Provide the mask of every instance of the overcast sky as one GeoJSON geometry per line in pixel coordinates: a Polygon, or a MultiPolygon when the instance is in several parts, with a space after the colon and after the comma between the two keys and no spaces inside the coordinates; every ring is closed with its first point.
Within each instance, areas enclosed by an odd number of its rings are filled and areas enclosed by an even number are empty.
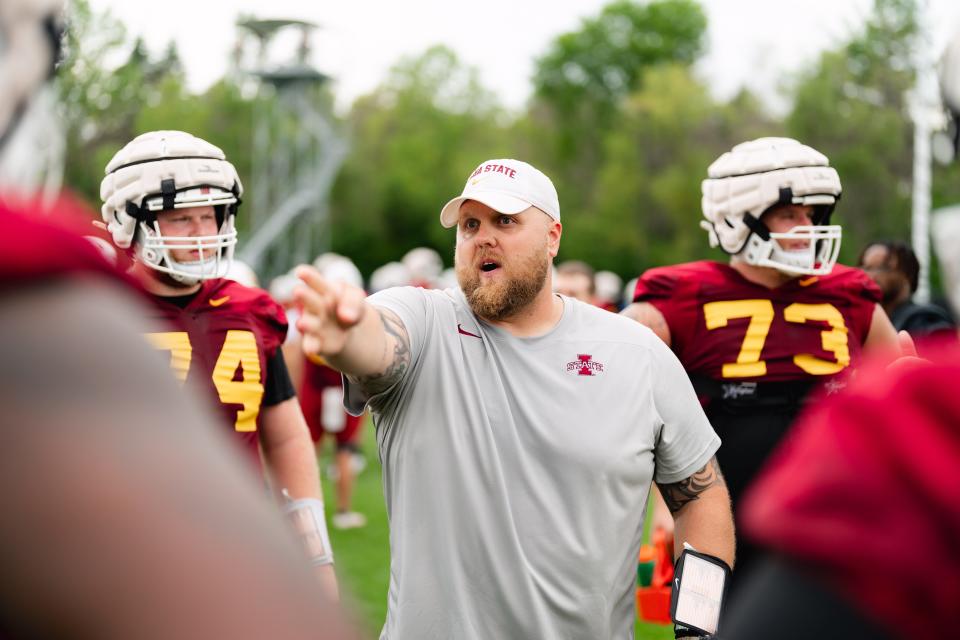
{"type": "MultiPolygon", "coordinates": [[[[343,110],[358,96],[373,90],[400,56],[417,54],[434,44],[444,44],[455,50],[463,61],[480,69],[482,81],[507,107],[520,108],[530,94],[533,61],[557,34],[576,29],[584,17],[595,15],[610,0],[436,0],[311,2],[304,0],[166,0],[157,3],[140,0],[90,0],[96,10],[108,9],[134,34],[142,34],[151,50],[160,51],[170,39],[176,40],[191,88],[202,90],[222,75],[237,37],[235,19],[240,12],[262,18],[296,18],[317,22],[323,27],[315,39],[314,61],[319,69],[335,78],[338,107],[343,110]]],[[[776,107],[776,88],[816,58],[818,51],[842,41],[859,29],[873,1],[866,0],[700,0],[708,17],[707,54],[696,68],[718,98],[728,98],[744,85],[755,90],[776,107]]],[[[955,0],[926,0],[935,46],[941,45],[960,23],[960,3],[955,0]]]]}

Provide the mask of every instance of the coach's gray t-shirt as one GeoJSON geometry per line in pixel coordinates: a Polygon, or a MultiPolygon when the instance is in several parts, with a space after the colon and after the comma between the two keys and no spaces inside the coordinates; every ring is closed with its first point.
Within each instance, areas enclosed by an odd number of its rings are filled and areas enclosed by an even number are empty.
{"type": "Polygon", "coordinates": [[[345,380],[345,406],[356,415],[368,402],[375,421],[391,535],[391,568],[387,618],[380,639],[403,640],[625,639],[633,637],[635,572],[645,508],[652,478],[666,484],[687,478],[707,463],[720,445],[678,360],[654,334],[637,322],[565,297],[563,317],[551,331],[539,337],[519,338],[475,318],[459,288],[442,291],[403,287],[379,292],[368,301],[398,314],[410,335],[411,365],[396,386],[369,399],[345,380]]]}

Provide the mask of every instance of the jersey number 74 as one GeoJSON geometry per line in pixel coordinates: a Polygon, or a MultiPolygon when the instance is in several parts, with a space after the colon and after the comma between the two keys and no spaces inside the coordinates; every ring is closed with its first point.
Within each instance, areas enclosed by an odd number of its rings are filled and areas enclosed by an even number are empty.
{"type": "MultiPolygon", "coordinates": [[[[256,421],[264,391],[260,380],[261,370],[255,335],[249,330],[228,330],[211,376],[221,402],[225,404],[242,404],[242,409],[238,411],[234,427],[237,432],[256,432],[256,421]],[[238,366],[242,366],[242,379],[234,380],[238,366]]],[[[148,340],[156,349],[169,351],[171,355],[170,365],[177,379],[183,382],[189,372],[192,355],[192,346],[187,332],[159,332],[145,334],[148,340]]]]}

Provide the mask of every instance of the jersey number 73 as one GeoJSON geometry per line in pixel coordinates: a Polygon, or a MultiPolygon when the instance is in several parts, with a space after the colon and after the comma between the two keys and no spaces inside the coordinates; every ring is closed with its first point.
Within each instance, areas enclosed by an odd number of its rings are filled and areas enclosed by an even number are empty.
{"type": "MultiPolygon", "coordinates": [[[[729,320],[743,318],[750,319],[736,362],[726,363],[722,365],[722,377],[727,378],[758,377],[766,375],[767,370],[766,363],[760,357],[775,314],[773,303],[766,299],[739,300],[706,303],[703,307],[707,330],[712,330],[727,326],[729,320]]],[[[834,353],[835,361],[825,360],[811,354],[797,354],[792,358],[795,365],[810,375],[829,375],[839,372],[850,364],[850,356],[846,323],[840,311],[831,304],[813,304],[793,303],[783,309],[785,322],[804,324],[808,321],[825,321],[831,328],[821,331],[821,343],[823,350],[834,353]]]]}

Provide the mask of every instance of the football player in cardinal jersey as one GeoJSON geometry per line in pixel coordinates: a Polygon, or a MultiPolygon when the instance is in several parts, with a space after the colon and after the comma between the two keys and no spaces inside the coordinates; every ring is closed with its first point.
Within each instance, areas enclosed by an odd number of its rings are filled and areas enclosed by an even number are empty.
{"type": "Polygon", "coordinates": [[[316,523],[324,551],[313,558],[325,582],[334,585],[329,549],[314,449],[280,350],[288,328],[283,308],[264,291],[225,278],[230,267],[237,239],[234,223],[243,188],[235,170],[218,147],[181,131],[156,131],[140,135],[116,153],[107,166],[101,189],[103,222],[118,248],[133,250],[134,260],[132,272],[153,298],[158,327],[146,335],[156,348],[167,353],[176,378],[205,392],[220,409],[226,426],[247,451],[252,462],[259,467],[261,454],[275,492],[284,493],[316,523]]]}
{"type": "MultiPolygon", "coordinates": [[[[712,163],[702,186],[702,209],[711,246],[720,246],[730,257],[729,264],[705,261],[651,269],[641,275],[632,302],[622,313],[647,325],[674,350],[690,376],[714,428],[724,442],[717,455],[730,490],[735,514],[740,496],[815,389],[832,391],[843,385],[843,373],[860,360],[863,350],[875,347],[897,348],[897,336],[880,304],[880,292],[865,272],[836,264],[841,236],[841,226],[830,224],[830,216],[842,192],[839,176],[822,153],[788,138],[762,138],[737,145],[712,163]]],[[[737,564],[740,571],[749,563],[752,549],[738,539],[737,564]]]]}
{"type": "Polygon", "coordinates": [[[135,327],[148,302],[131,279],[118,272],[85,237],[90,216],[59,194],[58,123],[44,108],[43,92],[57,61],[63,22],[63,0],[0,0],[0,354],[0,403],[4,417],[0,430],[0,545],[4,577],[0,582],[0,638],[262,638],[349,637],[343,614],[316,583],[276,509],[261,494],[206,407],[179,388],[135,327]]]}
{"type": "MultiPolygon", "coordinates": [[[[357,474],[355,461],[360,452],[361,429],[363,417],[350,415],[342,406],[343,384],[340,372],[332,368],[321,358],[314,355],[305,356],[300,353],[304,361],[299,395],[302,409],[318,453],[321,449],[325,433],[335,441],[334,465],[335,470],[336,512],[332,518],[333,527],[340,529],[365,527],[366,519],[364,515],[351,509],[354,479],[357,474]]],[[[362,274],[349,258],[335,253],[324,253],[313,262],[314,266],[327,280],[344,282],[359,289],[363,288],[362,274]]]]}

